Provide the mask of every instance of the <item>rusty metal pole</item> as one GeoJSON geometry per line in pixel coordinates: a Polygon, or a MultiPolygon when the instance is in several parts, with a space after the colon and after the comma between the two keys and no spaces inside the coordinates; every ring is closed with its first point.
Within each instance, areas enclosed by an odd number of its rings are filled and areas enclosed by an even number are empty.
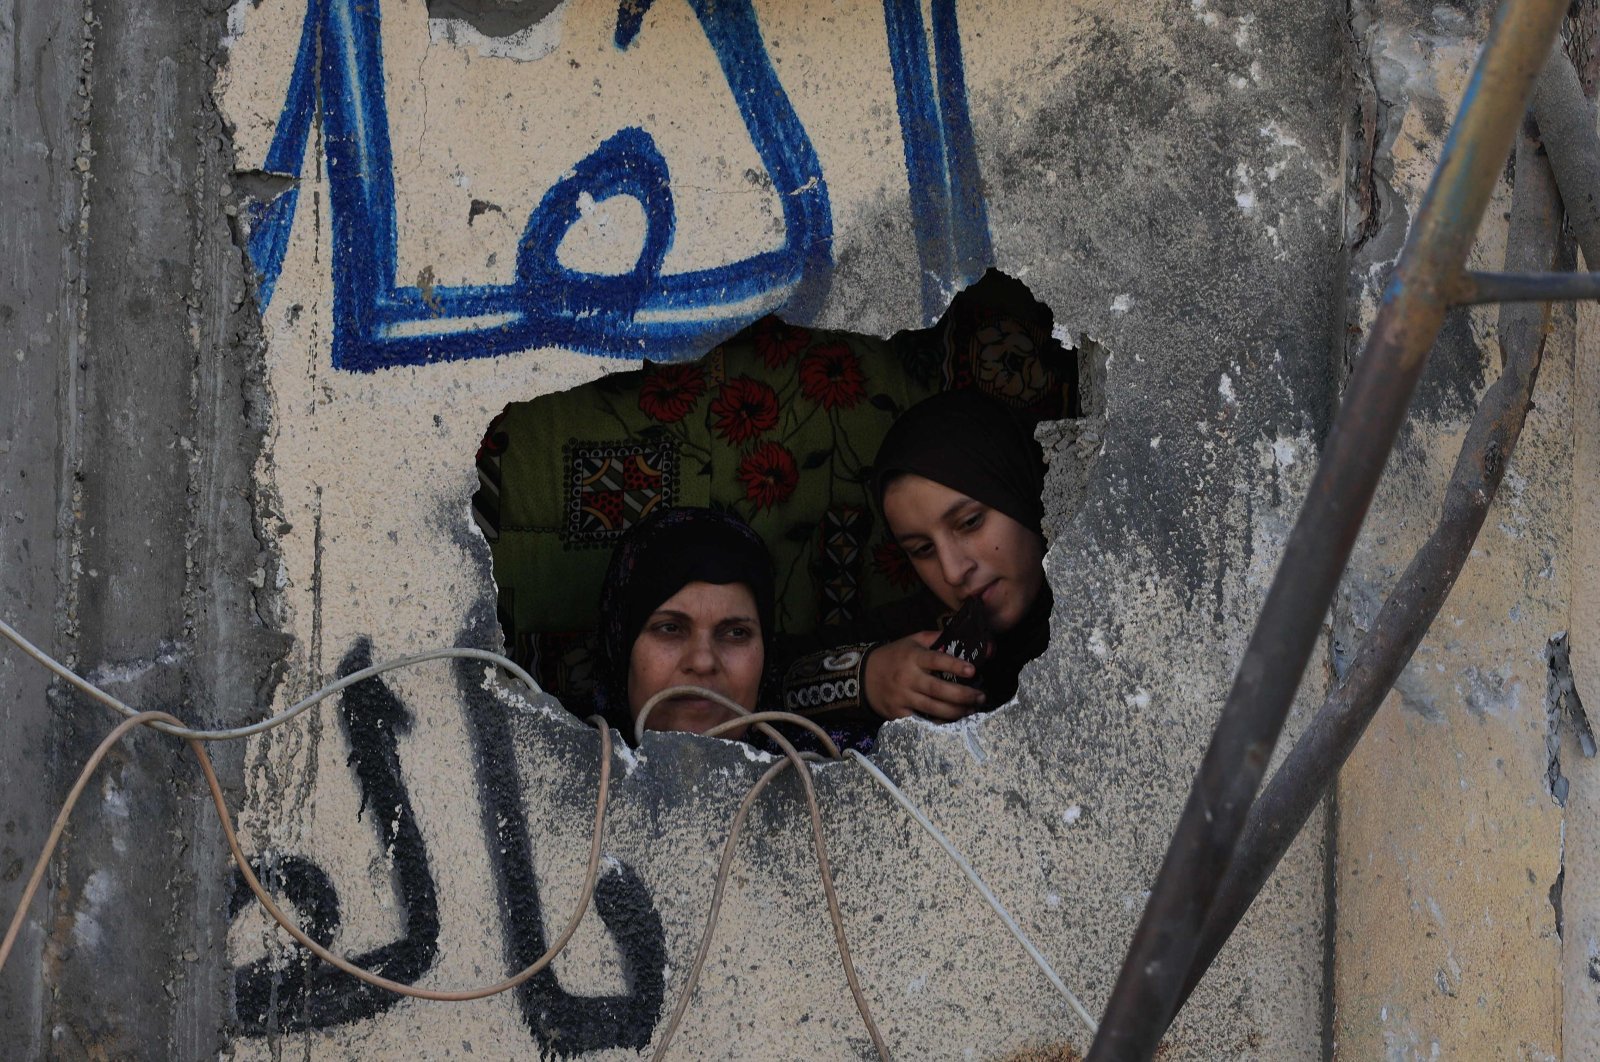
{"type": "MultiPolygon", "coordinates": [[[[1540,307],[1504,303],[1497,328],[1505,367],[1486,392],[1462,442],[1435,527],[1390,592],[1349,662],[1348,670],[1311,719],[1253,805],[1208,917],[1178,1007],[1196,986],[1329,789],[1437,615],[1463,569],[1516,449],[1541,364],[1550,318],[1549,302],[1540,307]]],[[[1550,265],[1557,251],[1562,207],[1547,164],[1526,132],[1518,146],[1510,227],[1507,237],[1507,263],[1536,268],[1550,265]]]]}
{"type": "Polygon", "coordinates": [[[1564,0],[1508,0],[1499,10],[1403,253],[1385,293],[1364,354],[1354,369],[1310,487],[1135,933],[1088,1057],[1090,1062],[1150,1058],[1175,1009],[1208,915],[1420,374],[1457,285],[1487,202],[1509,151],[1526,102],[1567,6],[1564,0]]]}
{"type": "Polygon", "coordinates": [[[1600,299],[1600,273],[1565,272],[1543,273],[1493,273],[1474,272],[1465,274],[1453,297],[1455,305],[1516,302],[1573,301],[1600,299]]]}

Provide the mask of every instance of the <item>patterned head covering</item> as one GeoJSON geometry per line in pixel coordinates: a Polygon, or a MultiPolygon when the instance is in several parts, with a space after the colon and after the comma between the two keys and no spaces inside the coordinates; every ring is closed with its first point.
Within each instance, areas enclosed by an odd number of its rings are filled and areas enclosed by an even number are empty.
{"type": "Polygon", "coordinates": [[[1028,422],[999,400],[975,390],[944,391],[914,405],[897,419],[884,437],[874,461],[873,492],[881,513],[885,488],[897,476],[908,473],[924,477],[985,504],[1042,536],[1044,460],[1028,422]]]}
{"type": "Polygon", "coordinates": [[[627,532],[615,548],[601,589],[599,641],[601,673],[597,694],[598,707],[625,735],[632,732],[627,685],[633,646],[650,615],[689,582],[718,584],[743,583],[755,598],[767,666],[773,666],[774,577],[771,559],[763,541],[738,517],[726,512],[694,507],[655,510],[627,532]]]}

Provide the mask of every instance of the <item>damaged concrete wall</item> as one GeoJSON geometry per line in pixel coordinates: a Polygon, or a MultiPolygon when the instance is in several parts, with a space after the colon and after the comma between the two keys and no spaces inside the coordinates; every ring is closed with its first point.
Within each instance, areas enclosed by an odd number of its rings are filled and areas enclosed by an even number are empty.
{"type": "MultiPolygon", "coordinates": [[[[1090,335],[1105,349],[1104,418],[1081,505],[1052,504],[1053,641],[1010,706],[957,727],[889,725],[877,761],[955,840],[1094,1012],[1101,1008],[1310,472],[1370,296],[1393,260],[1484,28],[1482,12],[1399,4],[1112,4],[738,2],[507,4],[261,0],[194,18],[86,9],[47,26],[10,14],[9,31],[52,62],[50,108],[7,106],[38,171],[39,235],[14,238],[37,280],[0,299],[6,372],[33,395],[4,452],[8,552],[34,542],[18,616],[128,698],[222,723],[257,719],[361,664],[445,644],[497,646],[488,550],[468,515],[478,437],[501,407],[652,359],[690,357],[762,313],[883,334],[927,322],[990,264],[1023,279],[1071,337],[1090,335]],[[13,454],[53,454],[49,488],[22,488],[13,454]]],[[[1566,500],[1576,415],[1557,397],[1578,345],[1570,319],[1553,339],[1539,409],[1478,558],[1338,794],[1336,948],[1326,948],[1328,826],[1314,822],[1172,1032],[1175,1057],[1313,1058],[1336,1040],[1355,1057],[1525,1042],[1537,1056],[1595,1024],[1560,993],[1584,966],[1570,837],[1563,941],[1549,912],[1564,815],[1544,791],[1544,642],[1565,625],[1584,687],[1581,509],[1566,500]],[[1490,995],[1511,952],[1533,972],[1490,995]]],[[[253,1058],[631,1056],[659,1036],[698,942],[726,823],[763,764],[738,746],[669,734],[617,759],[598,905],[562,958],[520,992],[462,1005],[398,1001],[300,963],[237,889],[181,752],[146,734],[119,759],[82,818],[0,999],[37,1054],[253,1058]]],[[[596,736],[551,702],[524,703],[471,667],[434,663],[390,675],[230,754],[246,847],[334,948],[430,988],[483,983],[537,955],[566,919],[580,882],[597,776],[596,736]]],[[[851,945],[873,1010],[898,1057],[994,1057],[1086,1045],[1069,1011],[952,866],[852,764],[816,772],[851,945]]],[[[853,1057],[869,1046],[838,969],[797,789],[788,781],[756,805],[702,981],[674,1051],[683,1057],[853,1057]]],[[[1491,312],[1457,319],[1383,490],[1358,566],[1290,725],[1302,720],[1424,526],[1473,399],[1493,370],[1491,312]]],[[[6,751],[6,861],[35,849],[50,807],[11,812],[16,790],[58,790],[106,718],[67,697],[50,713],[37,678],[6,656],[4,705],[54,761],[6,751]]],[[[1592,800],[1580,758],[1568,750],[1569,816],[1592,800]]],[[[1061,448],[1051,490],[1082,479],[1067,463],[1094,445],[1061,448]]]]}
{"type": "MultiPolygon", "coordinates": [[[[1341,204],[1338,10],[1285,4],[1246,13],[1201,4],[1146,13],[1087,3],[1031,18],[1001,4],[617,5],[576,2],[505,38],[413,3],[238,5],[219,91],[240,169],[283,174],[293,185],[241,213],[261,281],[272,425],[257,475],[278,561],[263,577],[292,644],[279,707],[353,666],[444,643],[495,645],[486,549],[467,522],[477,436],[499,407],[650,358],[690,357],[762,312],[885,333],[929,321],[988,264],[1023,278],[1073,334],[1093,334],[1110,352],[1103,451],[1084,506],[1055,527],[1056,648],[1028,675],[1019,703],[962,727],[890,726],[879,759],[973,859],[1094,1010],[1101,1005],[1328,416],[1341,204]]],[[[482,689],[481,669],[438,664],[386,677],[382,703],[352,699],[251,745],[243,822],[288,881],[337,915],[331,939],[352,955],[379,948],[422,984],[467,984],[537,955],[573,900],[595,793],[595,737],[566,715],[482,689]]],[[[318,1056],[423,1050],[429,1057],[542,1050],[629,1054],[657,1036],[698,938],[725,823],[761,765],[736,746],[655,736],[618,768],[599,916],[526,992],[453,1009],[444,1035],[438,1009],[359,991],[343,997],[294,968],[275,972],[275,936],[248,910],[230,932],[239,1057],[268,1057],[285,1038],[318,1056]]],[[[951,868],[851,765],[818,773],[854,953],[892,1046],[904,1057],[984,1056],[1086,1041],[1063,1004],[951,868]]],[[[854,1054],[865,1043],[827,933],[804,817],[787,787],[760,805],[679,1050],[694,1058],[854,1054]]],[[[1322,873],[1313,836],[1174,1035],[1194,1056],[1312,1057],[1320,1050],[1322,873]]]]}
{"type": "MultiPolygon", "coordinates": [[[[3,236],[0,473],[7,515],[0,533],[0,606],[8,620],[120,698],[201,720],[246,719],[267,696],[283,638],[257,615],[248,577],[259,551],[251,504],[251,469],[262,444],[259,334],[244,264],[224,215],[232,156],[210,91],[225,23],[219,4],[178,15],[117,6],[5,4],[0,10],[5,46],[3,236]]],[[[224,942],[227,866],[219,830],[199,799],[205,787],[180,749],[142,733],[109,761],[88,792],[0,986],[2,1037],[16,1057],[201,1057],[214,1053],[231,1014],[224,942]]],[[[8,650],[0,659],[7,728],[0,767],[3,828],[0,903],[12,911],[62,796],[109,721],[104,709],[56,688],[46,700],[36,666],[8,650]]],[[[237,783],[237,753],[219,749],[224,777],[237,783]]]]}
{"type": "MultiPolygon", "coordinates": [[[[78,458],[108,468],[59,530],[99,554],[59,569],[72,594],[106,603],[63,632],[84,668],[128,681],[118,692],[224,722],[251,718],[364,661],[443,643],[494,644],[486,547],[468,523],[472,452],[487,417],[503,405],[651,357],[688,354],[761,311],[885,332],[934,318],[955,289],[991,263],[1025,279],[1067,327],[1103,339],[1109,354],[1103,451],[1084,506],[1054,526],[1057,648],[1028,675],[1019,703],[959,729],[891,726],[880,760],[971,857],[1092,1008],[1098,1010],[1304,478],[1330,402],[1341,197],[1338,10],[1078,7],[1029,20],[995,4],[617,8],[576,2],[507,39],[411,5],[262,4],[205,25],[94,17],[88,173],[88,342],[104,356],[52,378],[103,370],[116,378],[72,408],[103,435],[78,458]],[[639,261],[631,306],[582,288],[564,305],[537,286],[567,272],[623,270],[639,261]],[[218,251],[229,218],[259,277],[254,305],[236,294],[240,257],[218,251]],[[291,638],[271,704],[254,689],[279,631],[291,638]],[[202,93],[226,31],[219,126],[202,93]],[[256,473],[247,511],[235,476],[256,473]]],[[[235,895],[177,752],[140,738],[63,856],[53,907],[45,1030],[61,1054],[318,1055],[516,1056],[537,1049],[625,1054],[656,1036],[702,924],[710,859],[757,765],[735,747],[664,736],[619,766],[599,909],[549,976],[522,994],[449,1009],[348,990],[279,957],[280,943],[235,895]],[[137,1011],[94,1003],[112,982],[137,1011]]],[[[245,839],[334,946],[429,985],[477,982],[538,951],[572,900],[596,773],[593,736],[558,710],[504,701],[474,670],[438,665],[386,678],[382,695],[349,697],[244,751],[245,839]]],[[[949,866],[852,767],[818,774],[857,963],[892,1044],[902,1056],[1000,1056],[1029,1046],[1084,1044],[1067,1010],[949,866]]],[[[744,1057],[854,1053],[863,1037],[839,977],[793,792],[762,802],[679,1050],[744,1057]]],[[[1174,1035],[1185,1053],[1310,1057],[1320,1044],[1322,870],[1313,836],[1174,1035]]],[[[96,733],[94,710],[67,702],[73,732],[96,733]]],[[[55,738],[65,765],[83,740],[55,738]]]]}
{"type": "MultiPolygon", "coordinates": [[[[77,357],[77,311],[81,303],[73,275],[64,267],[77,248],[81,179],[69,178],[80,100],[78,93],[83,29],[80,14],[67,8],[37,20],[20,17],[16,5],[6,5],[3,21],[18,46],[4,51],[5,84],[33,86],[32,100],[10,90],[0,102],[0,177],[8,204],[29,203],[28,212],[5,211],[0,230],[0,254],[12,266],[0,273],[0,333],[6,340],[0,360],[0,571],[0,617],[31,632],[46,650],[61,651],[61,641],[51,635],[61,594],[56,546],[58,470],[64,449],[57,426],[68,406],[64,363],[77,357]]],[[[47,702],[48,674],[10,652],[0,655],[0,723],[7,737],[0,745],[0,902],[8,912],[16,907],[28,863],[35,859],[54,812],[36,796],[48,783],[54,734],[47,702]]],[[[40,1055],[48,993],[42,971],[47,923],[37,919],[26,926],[0,983],[0,1029],[31,1057],[40,1055]]]]}

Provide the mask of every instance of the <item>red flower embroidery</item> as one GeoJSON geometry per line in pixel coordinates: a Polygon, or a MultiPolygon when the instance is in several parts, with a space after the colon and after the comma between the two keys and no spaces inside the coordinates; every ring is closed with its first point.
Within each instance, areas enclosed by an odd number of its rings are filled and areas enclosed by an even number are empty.
{"type": "Polygon", "coordinates": [[[818,403],[825,409],[853,407],[864,395],[865,378],[856,355],[844,342],[821,343],[809,351],[800,363],[799,376],[801,391],[808,398],[818,403]]]}
{"type": "Polygon", "coordinates": [[[894,539],[884,538],[873,548],[873,559],[874,567],[885,576],[891,585],[897,589],[910,589],[918,583],[919,579],[909,558],[902,547],[894,539]]]}
{"type": "Polygon", "coordinates": [[[638,403],[639,409],[649,417],[663,423],[675,423],[686,417],[707,388],[702,367],[698,364],[669,364],[650,367],[640,388],[638,403]]]}
{"type": "Polygon", "coordinates": [[[753,439],[776,426],[779,415],[778,397],[770,386],[747,376],[740,376],[729,381],[720,389],[709,410],[715,418],[715,432],[728,442],[736,445],[753,439]]]}
{"type": "Polygon", "coordinates": [[[738,475],[745,488],[745,495],[759,509],[769,509],[786,500],[794,493],[799,481],[799,475],[793,454],[780,443],[770,441],[760,445],[745,455],[739,464],[738,475]]]}
{"type": "Polygon", "coordinates": [[[812,334],[809,329],[788,325],[775,316],[767,316],[758,323],[758,330],[754,336],[754,348],[770,370],[783,367],[811,342],[812,334]]]}

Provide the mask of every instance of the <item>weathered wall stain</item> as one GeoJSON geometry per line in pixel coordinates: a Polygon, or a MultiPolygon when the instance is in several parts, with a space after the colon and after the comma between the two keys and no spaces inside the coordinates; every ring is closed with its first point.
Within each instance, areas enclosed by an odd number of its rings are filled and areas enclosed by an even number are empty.
{"type": "MultiPolygon", "coordinates": [[[[1548,666],[1548,682],[1545,701],[1547,723],[1546,746],[1548,761],[1546,783],[1552,797],[1559,804],[1566,805],[1570,783],[1563,773],[1561,759],[1563,733],[1570,733],[1582,755],[1592,759],[1596,754],[1596,741],[1585,709],[1575,684],[1570,656],[1570,642],[1567,632],[1561,630],[1548,640],[1545,653],[1548,666]]],[[[1559,890],[1553,887],[1553,895],[1559,895],[1559,890]]]]}

